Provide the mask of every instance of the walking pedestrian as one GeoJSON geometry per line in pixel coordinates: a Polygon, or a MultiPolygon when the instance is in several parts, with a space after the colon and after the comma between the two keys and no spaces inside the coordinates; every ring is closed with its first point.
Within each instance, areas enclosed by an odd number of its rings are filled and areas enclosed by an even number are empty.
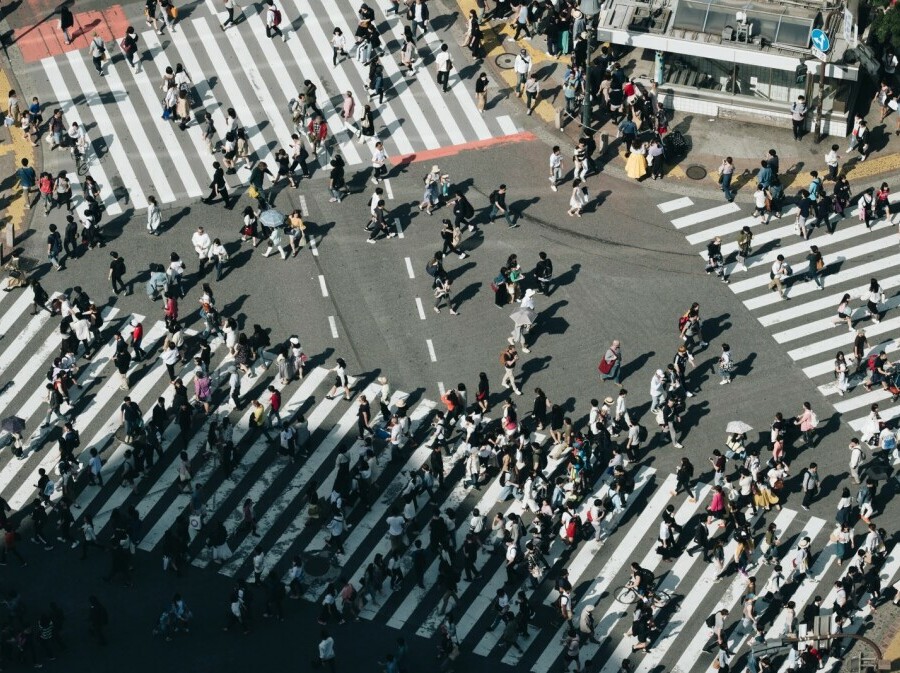
{"type": "Polygon", "coordinates": [[[497,216],[502,215],[510,228],[515,228],[519,226],[506,203],[507,184],[500,184],[497,189],[491,192],[489,196],[489,201],[491,205],[489,220],[493,223],[497,216]]]}
{"type": "Polygon", "coordinates": [[[731,202],[734,200],[734,196],[731,190],[731,183],[735,169],[732,157],[729,156],[724,158],[719,168],[719,183],[721,191],[723,191],[727,202],[731,202]]]}
{"type": "Polygon", "coordinates": [[[501,386],[508,389],[511,388],[515,394],[520,396],[523,394],[516,385],[514,374],[515,367],[518,362],[519,357],[515,346],[511,345],[502,351],[500,356],[501,362],[504,368],[504,374],[501,380],[501,386]]]}
{"type": "Polygon", "coordinates": [[[276,6],[274,0],[267,0],[266,16],[265,20],[266,34],[268,38],[272,39],[277,35],[282,37],[283,42],[287,42],[287,34],[282,32],[280,26],[282,23],[282,13],[276,6]]]}
{"type": "Polygon", "coordinates": [[[792,103],[791,110],[791,115],[793,134],[795,141],[801,140],[804,132],[805,120],[807,112],[807,108],[805,96],[801,95],[792,103]]]}
{"type": "Polygon", "coordinates": [[[612,380],[617,386],[621,387],[621,366],[622,354],[619,340],[613,340],[607,349],[602,359],[598,368],[601,374],[601,379],[605,381],[612,380]]]}
{"type": "Polygon", "coordinates": [[[225,172],[218,161],[214,161],[212,165],[213,169],[213,176],[209,185],[210,193],[202,202],[208,205],[217,197],[221,197],[224,205],[227,210],[231,209],[228,196],[228,186],[225,177],[225,172]]]}
{"type": "Polygon", "coordinates": [[[115,294],[117,295],[121,292],[125,292],[125,294],[131,294],[126,285],[123,278],[127,271],[124,259],[115,250],[109,253],[112,259],[109,268],[108,279],[115,294]]]}

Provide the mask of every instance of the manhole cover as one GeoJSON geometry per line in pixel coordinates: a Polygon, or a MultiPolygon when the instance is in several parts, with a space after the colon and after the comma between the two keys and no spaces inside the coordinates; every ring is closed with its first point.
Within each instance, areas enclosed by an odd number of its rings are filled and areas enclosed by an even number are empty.
{"type": "Polygon", "coordinates": [[[328,552],[318,552],[307,555],[304,562],[304,569],[307,574],[318,577],[331,573],[336,575],[330,561],[328,552]]]}
{"type": "Polygon", "coordinates": [[[495,62],[497,66],[503,69],[512,69],[515,61],[515,55],[507,53],[499,55],[495,58],[495,62]]]}
{"type": "Polygon", "coordinates": [[[694,180],[700,180],[704,179],[707,175],[707,171],[704,167],[697,165],[692,165],[687,168],[685,172],[688,177],[694,180]]]}

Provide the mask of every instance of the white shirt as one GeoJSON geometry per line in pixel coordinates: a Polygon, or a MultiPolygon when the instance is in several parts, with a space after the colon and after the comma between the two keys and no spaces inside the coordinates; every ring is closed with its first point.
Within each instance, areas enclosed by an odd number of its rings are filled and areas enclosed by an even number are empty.
{"type": "Polygon", "coordinates": [[[532,63],[530,59],[519,54],[516,57],[514,64],[514,69],[516,73],[522,74],[526,74],[530,73],[532,67],[532,63]]]}
{"type": "Polygon", "coordinates": [[[771,268],[771,273],[777,278],[785,275],[784,270],[785,263],[776,259],[771,268]]]}
{"type": "Polygon", "coordinates": [[[450,67],[450,56],[449,51],[440,51],[435,58],[436,67],[439,72],[444,72],[449,71],[450,67]]]}
{"type": "Polygon", "coordinates": [[[389,535],[396,537],[402,535],[405,524],[404,518],[400,516],[393,516],[386,519],[389,529],[388,528],[389,535]]]}
{"type": "Polygon", "coordinates": [[[384,148],[374,150],[372,157],[372,162],[373,166],[380,167],[385,165],[387,159],[387,155],[384,148]]]}
{"type": "Polygon", "coordinates": [[[203,259],[207,257],[209,253],[211,245],[211,240],[209,236],[205,231],[201,233],[198,231],[192,235],[191,241],[199,257],[203,259]]]}
{"type": "Polygon", "coordinates": [[[327,637],[319,642],[318,646],[319,656],[321,660],[329,660],[335,658],[334,645],[334,641],[332,637],[327,637]]]}
{"type": "Polygon", "coordinates": [[[839,156],[836,151],[832,150],[826,154],[824,159],[827,166],[837,166],[839,161],[839,156]]]}
{"type": "Polygon", "coordinates": [[[379,201],[384,199],[383,195],[373,193],[371,197],[369,206],[370,208],[370,213],[374,215],[379,201]]]}
{"type": "Polygon", "coordinates": [[[765,190],[759,190],[754,191],[754,201],[756,208],[763,209],[765,206],[765,198],[766,200],[765,190]]]}
{"type": "Polygon", "coordinates": [[[561,168],[562,164],[562,158],[561,153],[555,153],[555,152],[550,154],[549,163],[551,170],[556,170],[561,168]]]}

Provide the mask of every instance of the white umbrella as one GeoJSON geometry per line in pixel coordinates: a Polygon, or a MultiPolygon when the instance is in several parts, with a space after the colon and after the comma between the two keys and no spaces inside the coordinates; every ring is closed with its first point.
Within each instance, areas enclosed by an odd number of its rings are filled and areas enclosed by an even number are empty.
{"type": "Polygon", "coordinates": [[[727,424],[726,429],[726,433],[733,434],[745,434],[753,430],[751,426],[746,423],[742,421],[732,421],[727,424]]]}

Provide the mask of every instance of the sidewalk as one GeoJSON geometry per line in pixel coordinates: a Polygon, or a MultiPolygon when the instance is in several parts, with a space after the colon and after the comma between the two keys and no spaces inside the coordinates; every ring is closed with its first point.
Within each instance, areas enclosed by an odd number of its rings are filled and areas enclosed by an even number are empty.
{"type": "MultiPolygon", "coordinates": [[[[823,158],[833,144],[838,144],[842,171],[846,173],[855,192],[900,178],[900,139],[893,134],[896,112],[881,122],[878,106],[870,106],[866,116],[871,132],[873,149],[864,163],[856,152],[847,153],[847,139],[828,137],[816,144],[810,132],[800,141],[794,141],[790,129],[774,128],[683,112],[674,112],[670,130],[677,130],[690,140],[691,150],[679,165],[666,166],[665,179],[652,185],[654,189],[679,192],[697,192],[708,197],[715,197],[718,190],[716,170],[725,156],[732,156],[737,170],[732,187],[737,186],[737,201],[752,202],[753,177],[769,148],[775,148],[781,160],[781,177],[788,197],[810,183],[810,170],[817,170],[822,177],[827,173],[823,158]],[[688,176],[687,169],[696,166],[705,170],[706,175],[696,180],[688,176]]],[[[569,57],[553,58],[544,51],[544,36],[514,41],[510,17],[503,21],[496,20],[482,26],[486,56],[484,62],[494,76],[511,88],[516,84],[511,62],[520,49],[527,49],[541,86],[541,99],[533,114],[548,126],[548,130],[558,134],[557,109],[564,107],[561,86],[569,57]]],[[[623,150],[616,138],[616,128],[607,121],[596,130],[610,139],[608,162],[603,169],[604,173],[625,179],[623,150]]],[[[650,79],[648,62],[631,60],[625,70],[649,89],[650,79]]],[[[562,131],[574,144],[581,132],[578,122],[570,119],[562,131]]],[[[475,0],[457,0],[461,17],[467,17],[470,9],[477,9],[475,0]]],[[[692,175],[704,172],[694,169],[692,175]]]]}
{"type": "MultiPolygon", "coordinates": [[[[0,196],[0,222],[3,257],[2,262],[12,249],[13,237],[16,242],[28,236],[27,231],[30,226],[32,211],[25,210],[25,201],[16,176],[16,171],[20,167],[22,158],[27,158],[38,175],[42,169],[35,158],[37,148],[31,145],[19,128],[4,127],[0,134],[0,196]]],[[[4,94],[13,88],[17,91],[21,109],[26,109],[31,97],[28,92],[22,91],[6,68],[0,68],[0,90],[4,94]]],[[[36,200],[36,194],[31,197],[36,200]]]]}

